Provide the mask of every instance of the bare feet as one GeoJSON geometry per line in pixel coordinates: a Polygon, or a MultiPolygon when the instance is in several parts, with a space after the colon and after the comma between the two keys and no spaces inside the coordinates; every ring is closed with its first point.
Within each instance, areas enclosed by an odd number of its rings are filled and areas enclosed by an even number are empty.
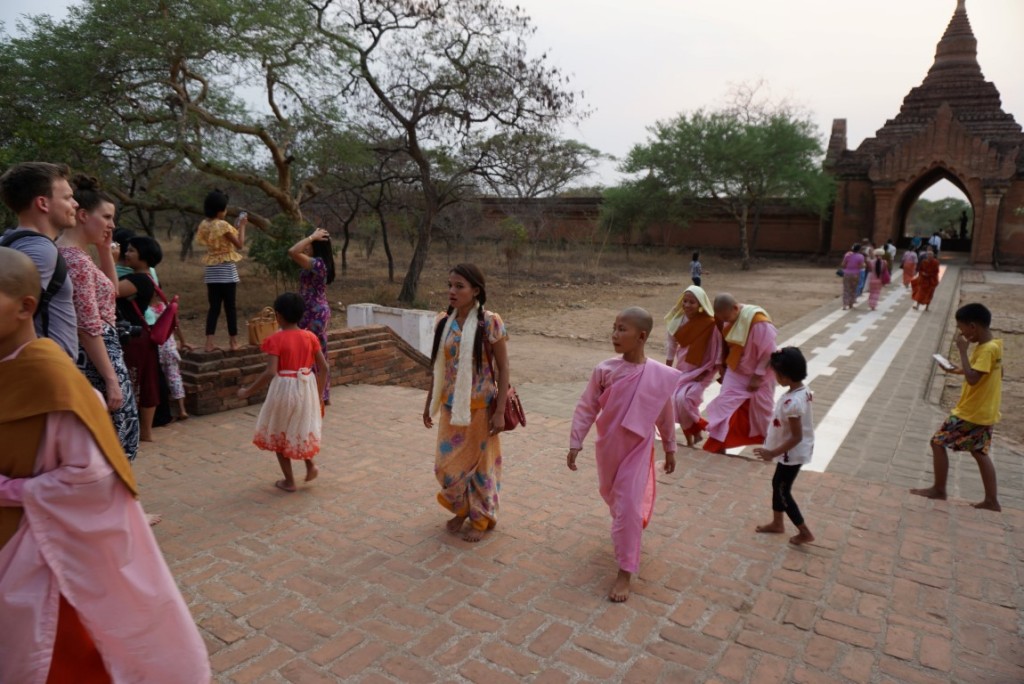
{"type": "Polygon", "coordinates": [[[794,536],[789,539],[789,543],[795,545],[800,545],[814,541],[814,536],[808,531],[801,531],[800,533],[794,536]]]}
{"type": "Polygon", "coordinates": [[[945,490],[940,490],[933,486],[932,487],[920,489],[911,489],[909,493],[931,499],[946,500],[947,496],[945,490]]]}
{"type": "Polygon", "coordinates": [[[613,602],[624,602],[629,598],[630,594],[631,575],[630,573],[620,569],[614,582],[608,594],[609,600],[613,602]]]}
{"type": "Polygon", "coordinates": [[[162,521],[162,515],[158,514],[145,514],[146,520],[149,526],[154,526],[158,524],[162,521]]]}
{"type": "Polygon", "coordinates": [[[697,446],[704,440],[704,436],[703,432],[698,432],[693,438],[693,446],[697,446]]]}
{"type": "Polygon", "coordinates": [[[289,482],[283,479],[275,482],[275,487],[284,491],[289,492],[295,492],[297,489],[294,482],[289,482]]]}
{"type": "Polygon", "coordinates": [[[1001,512],[1001,507],[998,501],[990,501],[986,499],[978,503],[972,505],[973,508],[980,509],[990,510],[998,512],[1001,512]]]}
{"type": "Polygon", "coordinates": [[[785,526],[780,524],[770,523],[772,524],[760,525],[755,528],[756,532],[761,533],[781,534],[785,532],[785,526]]]}
{"type": "Polygon", "coordinates": [[[694,447],[695,443],[694,438],[693,436],[689,434],[685,434],[686,443],[686,447],[687,446],[691,448],[694,447]]]}
{"type": "Polygon", "coordinates": [[[447,521],[445,526],[448,531],[453,534],[458,534],[461,530],[466,519],[466,516],[459,516],[457,515],[447,521]]]}
{"type": "MultiPolygon", "coordinates": [[[[485,533],[493,530],[496,526],[496,521],[488,519],[486,528],[481,530],[471,524],[470,528],[462,535],[462,540],[473,543],[478,542],[484,537],[485,533]]],[[[456,520],[454,519],[448,523],[451,524],[456,520]]]]}
{"type": "Polygon", "coordinates": [[[310,482],[316,479],[319,473],[318,467],[315,464],[308,467],[306,473],[305,482],[310,482]]]}

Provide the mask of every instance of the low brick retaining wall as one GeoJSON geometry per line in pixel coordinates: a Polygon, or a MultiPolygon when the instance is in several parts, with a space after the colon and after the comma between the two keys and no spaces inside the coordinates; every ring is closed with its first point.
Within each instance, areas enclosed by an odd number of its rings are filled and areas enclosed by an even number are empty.
{"type": "MultiPolygon", "coordinates": [[[[428,390],[430,382],[429,360],[386,326],[374,325],[337,330],[329,332],[327,359],[331,372],[331,386],[353,384],[398,385],[428,390]]],[[[266,356],[252,345],[236,351],[192,352],[182,355],[181,372],[187,393],[186,406],[190,414],[201,415],[215,413],[261,402],[265,392],[246,399],[239,399],[236,394],[239,387],[252,382],[266,367],[266,356]]]]}

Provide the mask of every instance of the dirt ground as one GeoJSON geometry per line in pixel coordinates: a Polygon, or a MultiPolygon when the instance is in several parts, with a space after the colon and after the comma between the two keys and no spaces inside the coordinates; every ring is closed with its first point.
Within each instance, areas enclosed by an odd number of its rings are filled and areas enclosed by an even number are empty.
{"type": "MultiPolygon", "coordinates": [[[[587,378],[595,362],[612,354],[608,335],[617,311],[632,305],[645,307],[655,316],[656,330],[649,347],[652,358],[662,358],[665,348],[663,316],[672,307],[689,281],[689,254],[605,253],[595,267],[592,252],[543,251],[532,260],[525,258],[510,284],[504,262],[490,246],[468,252],[461,250],[457,257],[480,264],[487,276],[487,307],[500,313],[509,328],[510,352],[517,383],[570,381],[587,378]]],[[[838,296],[839,288],[833,270],[808,263],[795,264],[777,260],[757,260],[750,271],[742,271],[736,261],[708,254],[701,259],[705,270],[704,285],[711,295],[727,290],[742,300],[762,305],[780,326],[838,296]]],[[[360,255],[349,258],[349,269],[328,288],[333,308],[332,327],[345,327],[345,305],[366,302],[395,305],[400,283],[387,283],[386,264],[380,254],[369,260],[360,255]]],[[[197,258],[180,263],[174,244],[167,245],[167,253],[175,255],[157,269],[166,293],[180,294],[182,327],[188,341],[198,345],[204,340],[205,288],[202,282],[203,268],[197,258]]],[[[244,321],[269,304],[283,287],[268,279],[252,262],[244,261],[239,266],[241,281],[238,292],[239,326],[244,339],[244,321]]],[[[451,261],[445,259],[439,244],[422,277],[418,298],[422,307],[441,311],[447,304],[446,278],[451,261]]],[[[222,317],[218,327],[218,343],[227,346],[226,328],[222,317]]],[[[396,263],[401,274],[405,261],[396,263]]]]}
{"type": "MultiPolygon", "coordinates": [[[[663,317],[689,283],[690,252],[633,253],[607,252],[599,255],[587,249],[542,251],[532,257],[524,255],[510,282],[504,258],[493,244],[459,249],[457,254],[447,254],[443,244],[437,243],[422,275],[417,305],[438,311],[447,305],[446,280],[449,266],[461,260],[480,264],[488,278],[488,308],[500,313],[508,326],[514,383],[579,381],[586,379],[596,362],[612,354],[608,336],[615,314],[625,306],[638,305],[651,310],[657,324],[647,353],[653,358],[663,358],[665,346],[663,317]]],[[[763,306],[781,326],[840,296],[840,285],[832,267],[794,259],[756,259],[750,271],[742,271],[736,258],[703,253],[704,286],[712,296],[728,290],[740,300],[763,306]]],[[[1024,423],[1010,418],[1024,415],[1024,355],[1024,302],[1004,286],[994,287],[974,298],[993,309],[996,333],[1004,338],[1006,363],[1001,436],[1024,444],[1024,423]]],[[[396,245],[396,283],[388,283],[386,262],[379,248],[368,259],[360,247],[349,248],[349,268],[328,289],[334,312],[332,327],[345,327],[345,305],[364,301],[394,306],[409,256],[408,245],[396,245]]],[[[190,343],[202,344],[206,299],[202,265],[196,257],[181,263],[174,242],[164,243],[168,258],[158,269],[166,293],[180,294],[182,327],[190,343]]],[[[238,294],[240,334],[245,341],[245,321],[271,302],[286,287],[263,274],[252,261],[240,263],[241,282],[238,294]]],[[[952,406],[959,393],[959,384],[946,386],[942,404],[952,406]]],[[[222,317],[218,327],[218,343],[226,346],[227,336],[222,317]]]]}

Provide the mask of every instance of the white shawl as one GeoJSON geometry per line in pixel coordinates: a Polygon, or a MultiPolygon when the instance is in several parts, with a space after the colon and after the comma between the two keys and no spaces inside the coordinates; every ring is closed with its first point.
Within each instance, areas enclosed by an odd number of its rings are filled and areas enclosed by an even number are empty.
{"type": "MultiPolygon", "coordinates": [[[[466,316],[460,340],[456,370],[456,378],[452,409],[451,425],[469,426],[471,418],[470,414],[474,364],[473,353],[478,326],[477,319],[479,303],[474,301],[474,306],[466,316]]],[[[444,346],[456,318],[456,311],[449,315],[441,336],[438,350],[433,369],[433,381],[431,415],[436,415],[443,400],[442,394],[445,374],[445,361],[444,346]]]]}

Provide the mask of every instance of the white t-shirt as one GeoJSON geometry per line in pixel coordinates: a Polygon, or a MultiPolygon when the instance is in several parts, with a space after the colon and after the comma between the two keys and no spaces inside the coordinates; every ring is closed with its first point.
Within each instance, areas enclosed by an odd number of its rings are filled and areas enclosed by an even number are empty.
{"type": "Polygon", "coordinates": [[[790,433],[788,422],[789,418],[799,417],[802,425],[802,438],[799,444],[785,453],[776,457],[773,461],[787,465],[809,464],[812,457],[814,442],[813,417],[812,407],[813,395],[806,386],[785,393],[780,397],[775,406],[771,423],[770,422],[765,440],[765,448],[774,450],[789,439],[790,433]]]}

